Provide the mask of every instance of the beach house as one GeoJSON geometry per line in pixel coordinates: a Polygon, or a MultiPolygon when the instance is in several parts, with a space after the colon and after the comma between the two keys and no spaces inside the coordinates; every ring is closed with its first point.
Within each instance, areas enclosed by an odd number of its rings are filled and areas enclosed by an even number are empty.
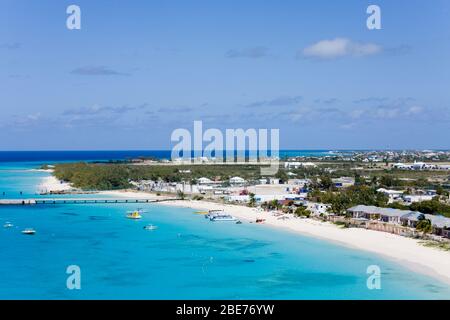
{"type": "Polygon", "coordinates": [[[354,218],[363,218],[371,220],[377,220],[389,223],[396,224],[401,224],[401,217],[407,215],[411,211],[388,208],[384,208],[373,206],[359,205],[348,209],[347,212],[351,213],[354,218]]]}
{"type": "Polygon", "coordinates": [[[450,218],[439,215],[424,214],[420,212],[388,208],[384,208],[373,206],[358,205],[347,210],[348,213],[352,214],[352,218],[359,219],[377,220],[380,221],[395,225],[401,225],[413,228],[415,228],[420,220],[426,219],[430,221],[433,229],[432,233],[439,236],[450,238],[450,218]]]}
{"type": "Polygon", "coordinates": [[[246,183],[246,180],[240,177],[233,177],[229,179],[229,183],[232,185],[242,185],[246,183]]]}

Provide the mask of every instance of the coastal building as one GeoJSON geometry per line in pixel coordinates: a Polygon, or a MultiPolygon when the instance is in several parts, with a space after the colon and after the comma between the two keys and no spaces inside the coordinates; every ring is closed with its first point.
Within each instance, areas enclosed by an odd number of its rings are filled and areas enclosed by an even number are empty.
{"type": "Polygon", "coordinates": [[[388,196],[388,203],[391,203],[397,200],[401,199],[402,195],[403,195],[404,191],[398,190],[394,190],[382,188],[380,188],[376,190],[377,192],[382,193],[388,196]]]}
{"type": "Polygon", "coordinates": [[[401,224],[401,218],[407,214],[411,211],[388,208],[384,208],[373,206],[359,205],[354,207],[347,209],[347,212],[352,214],[352,218],[364,218],[370,220],[377,220],[390,223],[397,224],[401,224]]]}
{"type": "Polygon", "coordinates": [[[270,178],[269,180],[269,184],[277,185],[280,184],[280,179],[276,178],[270,178]]]}
{"type": "Polygon", "coordinates": [[[347,187],[353,186],[355,183],[355,179],[352,177],[339,177],[341,178],[336,178],[332,179],[332,181],[334,184],[334,186],[338,188],[347,187]]]}
{"type": "Polygon", "coordinates": [[[448,238],[450,238],[450,218],[447,218],[441,215],[432,215],[429,219],[433,228],[433,232],[434,234],[448,238]]]}
{"type": "Polygon", "coordinates": [[[450,219],[441,215],[437,215],[425,214],[414,211],[403,210],[388,208],[384,208],[373,206],[358,205],[347,210],[348,213],[351,213],[353,218],[358,219],[376,220],[396,225],[401,225],[413,228],[417,226],[418,222],[424,219],[429,220],[433,228],[432,233],[439,236],[450,238],[450,219]]]}
{"type": "Polygon", "coordinates": [[[427,201],[431,200],[435,197],[432,195],[403,195],[402,197],[403,201],[407,204],[410,204],[418,202],[427,201]]]}
{"type": "Polygon", "coordinates": [[[229,179],[230,184],[233,185],[242,185],[246,183],[246,180],[240,177],[233,177],[229,179]]]}
{"type": "Polygon", "coordinates": [[[319,216],[322,215],[327,215],[329,214],[329,210],[331,207],[331,205],[322,203],[311,202],[307,201],[309,202],[306,202],[306,207],[312,214],[313,215],[319,216]]]}
{"type": "Polygon", "coordinates": [[[263,179],[259,179],[258,182],[260,185],[264,185],[268,183],[266,182],[268,182],[266,178],[261,178],[263,179]]]}
{"type": "Polygon", "coordinates": [[[299,187],[303,187],[311,182],[310,181],[309,179],[289,179],[288,182],[289,185],[297,186],[299,187]]]}
{"type": "Polygon", "coordinates": [[[412,166],[411,165],[407,165],[402,163],[396,163],[392,165],[392,168],[402,170],[411,170],[412,168],[412,166]]]}
{"type": "Polygon", "coordinates": [[[210,179],[205,177],[200,177],[202,178],[197,179],[198,184],[204,185],[207,184],[211,184],[214,182],[210,179]]]}
{"type": "Polygon", "coordinates": [[[306,168],[314,168],[318,166],[315,163],[311,162],[286,162],[285,161],[284,166],[287,169],[291,169],[306,168]]]}

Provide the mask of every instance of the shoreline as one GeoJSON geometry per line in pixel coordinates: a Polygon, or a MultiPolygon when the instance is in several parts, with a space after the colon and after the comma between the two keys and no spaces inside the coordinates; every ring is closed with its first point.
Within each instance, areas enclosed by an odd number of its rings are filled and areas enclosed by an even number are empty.
{"type": "Polygon", "coordinates": [[[40,193],[43,192],[47,193],[54,192],[58,192],[72,190],[73,188],[70,183],[63,182],[59,180],[51,174],[53,171],[49,171],[47,170],[43,172],[47,172],[51,175],[43,178],[41,183],[38,186],[38,190],[40,193]]]}
{"type": "MultiPolygon", "coordinates": [[[[286,220],[281,220],[267,212],[244,206],[229,204],[222,204],[205,200],[172,200],[158,203],[157,205],[187,208],[195,210],[223,210],[241,220],[247,222],[255,222],[256,218],[265,218],[265,226],[280,229],[300,235],[312,237],[350,248],[373,253],[403,266],[412,271],[429,276],[450,285],[450,253],[436,248],[426,247],[420,244],[421,239],[414,239],[378,231],[356,228],[341,228],[329,222],[325,222],[309,219],[296,218],[291,214],[285,216],[291,217],[286,220]]],[[[151,193],[134,191],[105,191],[101,193],[131,198],[138,198],[151,193]]],[[[154,196],[160,199],[164,196],[154,196]]]]}
{"type": "Polygon", "coordinates": [[[426,247],[420,244],[418,240],[383,232],[357,228],[351,228],[345,229],[328,222],[322,222],[310,219],[295,218],[292,214],[288,220],[280,220],[267,212],[248,207],[203,201],[183,200],[161,202],[160,205],[188,208],[198,210],[223,210],[244,221],[253,222],[258,218],[266,219],[264,224],[269,227],[281,229],[300,235],[312,237],[350,248],[374,253],[392,261],[398,263],[414,272],[421,273],[439,280],[450,285],[450,253],[434,248],[426,247]]]}
{"type": "MultiPolygon", "coordinates": [[[[245,206],[212,202],[205,200],[171,200],[157,203],[158,205],[187,208],[195,210],[222,210],[245,222],[254,222],[258,218],[265,219],[264,225],[294,233],[300,235],[312,237],[350,248],[373,253],[399,264],[412,271],[432,277],[450,285],[450,253],[436,248],[426,247],[420,244],[421,239],[414,239],[378,231],[356,228],[341,228],[329,222],[323,222],[315,220],[298,218],[291,214],[285,215],[290,219],[282,220],[267,212],[245,206]]],[[[152,197],[156,199],[170,198],[164,195],[159,196],[146,192],[126,190],[115,190],[113,191],[100,191],[99,194],[130,198],[152,197]]],[[[44,178],[44,182],[39,187],[44,187],[53,191],[68,190],[72,188],[69,183],[62,183],[53,176],[44,178]]]]}

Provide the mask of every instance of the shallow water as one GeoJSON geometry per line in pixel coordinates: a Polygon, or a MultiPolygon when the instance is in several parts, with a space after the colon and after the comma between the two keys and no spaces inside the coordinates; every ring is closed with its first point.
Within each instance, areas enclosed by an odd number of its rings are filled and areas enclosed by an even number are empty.
{"type": "MultiPolygon", "coordinates": [[[[450,299],[450,287],[430,277],[414,273],[397,264],[372,254],[335,245],[331,243],[255,224],[212,223],[188,209],[149,204],[140,206],[148,210],[138,222],[125,218],[126,211],[136,209],[136,204],[108,204],[86,205],[77,205],[1,206],[0,211],[0,223],[11,221],[14,228],[0,228],[0,299],[24,298],[28,299],[284,299],[450,299]],[[81,290],[68,290],[66,286],[66,269],[70,264],[81,267],[81,290]],[[367,277],[366,270],[369,265],[378,265],[381,269],[381,290],[369,290],[366,285],[367,277]],[[37,232],[34,236],[23,236],[20,231],[27,227],[33,227],[37,232]],[[142,228],[149,223],[159,226],[157,230],[147,231],[142,228]]],[[[18,197],[19,190],[25,194],[35,196],[36,186],[47,173],[29,171],[30,165],[0,164],[0,192],[6,190],[9,197],[18,197]]]]}

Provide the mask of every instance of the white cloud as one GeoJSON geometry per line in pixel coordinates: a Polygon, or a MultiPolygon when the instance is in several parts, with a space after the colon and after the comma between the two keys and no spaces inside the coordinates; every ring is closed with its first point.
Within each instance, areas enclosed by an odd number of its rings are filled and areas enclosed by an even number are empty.
{"type": "Polygon", "coordinates": [[[410,107],[407,111],[407,114],[410,115],[416,115],[422,113],[423,109],[422,107],[418,106],[414,106],[410,107]]]}
{"type": "Polygon", "coordinates": [[[349,39],[345,38],[337,38],[330,40],[323,40],[309,46],[302,50],[303,56],[309,58],[328,59],[341,58],[339,57],[351,56],[358,57],[372,55],[376,54],[382,51],[381,46],[371,43],[363,43],[355,42],[349,39]]]}

